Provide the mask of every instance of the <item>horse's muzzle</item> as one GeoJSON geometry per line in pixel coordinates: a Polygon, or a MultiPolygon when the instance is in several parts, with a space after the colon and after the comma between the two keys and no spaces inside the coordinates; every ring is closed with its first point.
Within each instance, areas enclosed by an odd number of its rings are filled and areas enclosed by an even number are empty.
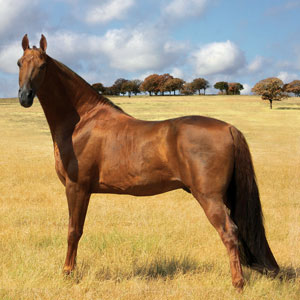
{"type": "Polygon", "coordinates": [[[35,93],[33,89],[24,88],[24,87],[19,89],[18,95],[20,103],[22,106],[27,108],[31,106],[32,106],[35,95],[35,93]]]}

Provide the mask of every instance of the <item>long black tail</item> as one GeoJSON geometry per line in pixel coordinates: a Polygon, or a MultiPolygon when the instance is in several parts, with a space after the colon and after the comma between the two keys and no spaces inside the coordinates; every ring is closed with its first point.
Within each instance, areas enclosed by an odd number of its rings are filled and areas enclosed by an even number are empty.
{"type": "Polygon", "coordinates": [[[230,211],[230,216],[237,226],[238,230],[239,248],[241,263],[262,273],[270,273],[277,274],[280,269],[271,251],[266,238],[263,222],[263,217],[260,199],[253,165],[248,145],[242,133],[233,126],[230,128],[233,139],[235,150],[235,163],[233,179],[229,187],[228,204],[230,211]]]}

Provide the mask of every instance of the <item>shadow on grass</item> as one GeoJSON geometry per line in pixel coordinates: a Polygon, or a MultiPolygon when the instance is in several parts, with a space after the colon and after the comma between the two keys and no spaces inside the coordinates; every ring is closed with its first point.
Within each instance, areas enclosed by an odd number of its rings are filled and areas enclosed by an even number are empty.
{"type": "Polygon", "coordinates": [[[153,259],[148,261],[138,262],[133,261],[131,266],[129,268],[115,267],[114,268],[108,267],[104,267],[97,271],[95,276],[97,280],[101,281],[106,280],[113,280],[118,281],[127,280],[136,277],[142,278],[148,280],[160,278],[170,279],[174,278],[177,274],[185,274],[190,273],[190,274],[202,272],[210,272],[214,268],[213,264],[201,264],[194,259],[188,256],[182,257],[161,257],[153,259]]]}
{"type": "Polygon", "coordinates": [[[177,273],[183,274],[196,272],[198,270],[205,271],[209,271],[213,269],[213,265],[201,265],[194,259],[188,256],[178,258],[174,257],[169,258],[167,257],[160,257],[148,262],[143,265],[133,265],[133,276],[137,276],[145,278],[164,278],[168,277],[169,278],[173,278],[177,273]]]}
{"type": "Polygon", "coordinates": [[[281,267],[281,268],[279,272],[275,277],[274,274],[262,274],[256,271],[249,268],[246,268],[242,271],[244,271],[244,278],[247,282],[251,281],[251,278],[255,278],[266,277],[271,279],[278,280],[284,282],[291,282],[296,281],[299,277],[300,279],[300,267],[294,268],[290,266],[286,267],[281,267]]]}
{"type": "Polygon", "coordinates": [[[276,110],[300,110],[300,107],[277,107],[276,110]]]}
{"type": "Polygon", "coordinates": [[[283,267],[281,268],[279,273],[277,277],[282,281],[293,281],[300,277],[300,267],[292,268],[294,267],[289,266],[287,267],[283,267]]]}
{"type": "MultiPolygon", "coordinates": [[[[133,263],[129,269],[128,268],[105,266],[97,270],[94,276],[95,279],[100,281],[111,280],[119,282],[137,277],[148,280],[161,278],[162,279],[172,279],[178,275],[183,274],[210,273],[217,267],[213,264],[209,263],[201,263],[201,264],[194,259],[188,256],[183,257],[159,257],[145,262],[133,263]]],[[[294,268],[290,266],[286,267],[282,267],[279,273],[275,278],[270,275],[265,275],[247,268],[244,269],[244,278],[246,282],[250,282],[252,280],[256,281],[258,278],[266,276],[280,281],[293,282],[300,278],[300,267],[294,268]]],[[[83,261],[71,274],[65,277],[66,281],[71,285],[80,283],[85,277],[89,276],[90,271],[93,271],[90,265],[83,261]]]]}

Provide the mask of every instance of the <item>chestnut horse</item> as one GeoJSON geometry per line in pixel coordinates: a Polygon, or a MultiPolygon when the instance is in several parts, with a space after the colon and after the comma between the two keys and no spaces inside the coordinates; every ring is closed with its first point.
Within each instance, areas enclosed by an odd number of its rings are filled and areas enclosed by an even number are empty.
{"type": "Polygon", "coordinates": [[[74,269],[79,239],[82,235],[84,223],[91,193],[128,194],[138,196],[149,196],[177,189],[184,189],[195,197],[203,209],[208,219],[218,232],[228,252],[233,285],[238,289],[242,289],[244,282],[241,264],[264,273],[278,274],[279,268],[267,242],[263,222],[262,210],[251,157],[247,143],[242,133],[233,126],[222,121],[200,116],[188,116],[161,121],[147,121],[139,120],[129,115],[109,100],[100,95],[86,82],[63,64],[46,55],[47,39],[42,35],[39,47],[30,48],[27,34],[22,39],[23,55],[19,60],[19,98],[21,106],[30,107],[36,94],[40,102],[50,128],[54,146],[55,166],[58,177],[65,186],[69,211],[68,248],[63,272],[68,274],[74,269]]]}

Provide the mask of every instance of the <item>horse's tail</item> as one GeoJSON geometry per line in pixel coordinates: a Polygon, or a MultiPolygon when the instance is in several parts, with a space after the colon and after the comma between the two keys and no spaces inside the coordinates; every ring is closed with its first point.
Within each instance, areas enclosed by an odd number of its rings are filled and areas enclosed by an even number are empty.
{"type": "Polygon", "coordinates": [[[275,275],[279,272],[279,267],[271,251],[266,238],[263,222],[263,217],[260,199],[253,165],[248,145],[242,133],[231,125],[230,129],[234,143],[234,153],[235,159],[233,177],[228,192],[228,206],[230,210],[230,215],[238,228],[239,251],[242,264],[263,273],[272,273],[275,275]]]}

